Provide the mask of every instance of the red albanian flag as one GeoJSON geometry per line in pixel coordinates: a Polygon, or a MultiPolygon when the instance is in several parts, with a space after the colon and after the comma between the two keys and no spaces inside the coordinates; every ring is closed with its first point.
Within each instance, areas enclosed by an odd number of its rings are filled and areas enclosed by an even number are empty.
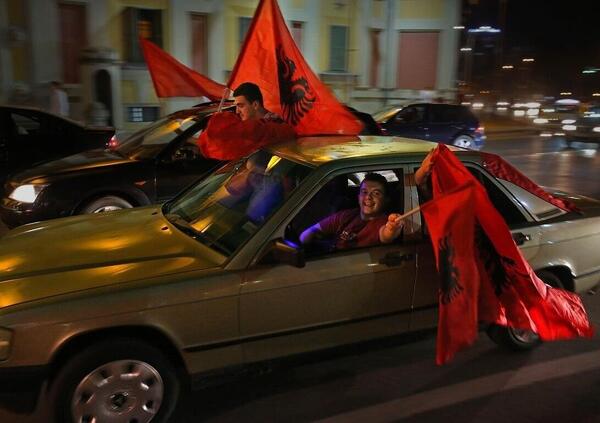
{"type": "Polygon", "coordinates": [[[296,45],[286,25],[276,0],[261,0],[257,8],[243,46],[227,85],[233,89],[245,82],[253,82],[259,86],[263,94],[265,106],[268,110],[283,117],[285,121],[292,125],[298,136],[337,134],[358,135],[362,128],[362,123],[343,107],[329,90],[310,69],[296,45]]]}
{"type": "Polygon", "coordinates": [[[243,121],[235,114],[230,112],[220,112],[211,116],[206,129],[199,137],[197,144],[205,157],[220,160],[236,160],[246,156],[263,147],[273,143],[295,139],[295,134],[293,128],[285,122],[265,119],[254,119],[243,121]]]}
{"type": "Polygon", "coordinates": [[[541,198],[550,203],[566,211],[572,211],[579,212],[578,208],[572,203],[566,200],[555,197],[543,190],[540,186],[536,184],[499,156],[491,153],[481,153],[483,157],[483,163],[485,167],[493,176],[510,182],[541,198]]]}
{"type": "Polygon", "coordinates": [[[479,315],[478,310],[479,284],[479,271],[473,258],[475,254],[474,239],[475,218],[474,214],[475,202],[474,185],[471,180],[453,191],[440,195],[433,201],[429,201],[420,208],[426,221],[435,256],[440,279],[439,300],[439,316],[436,355],[436,364],[442,364],[450,360],[457,351],[472,344],[477,336],[479,315]]]}
{"type": "Polygon", "coordinates": [[[145,39],[140,39],[140,44],[158,97],[197,97],[204,96],[212,100],[220,100],[224,93],[226,86],[218,83],[187,67],[168,54],[156,45],[145,39]]]}
{"type": "MultiPolygon", "coordinates": [[[[537,277],[517,247],[503,218],[492,204],[482,186],[447,147],[440,144],[433,154],[432,180],[433,190],[433,202],[467,182],[474,183],[475,254],[471,255],[477,266],[479,274],[478,320],[516,328],[534,331],[545,341],[593,336],[593,331],[580,298],[576,294],[547,285],[537,277]]],[[[442,335],[438,335],[438,339],[450,339],[464,336],[447,325],[441,324],[439,330],[450,331],[442,335]]],[[[450,352],[445,357],[452,357],[452,350],[447,346],[441,346],[450,352]]],[[[459,261],[455,261],[460,276],[462,267],[459,261]]],[[[459,313],[459,308],[449,308],[449,310],[459,313]]],[[[461,272],[468,275],[472,268],[461,272]]],[[[463,339],[461,345],[468,344],[463,339]]],[[[466,210],[460,213],[470,213],[466,210]]]]}

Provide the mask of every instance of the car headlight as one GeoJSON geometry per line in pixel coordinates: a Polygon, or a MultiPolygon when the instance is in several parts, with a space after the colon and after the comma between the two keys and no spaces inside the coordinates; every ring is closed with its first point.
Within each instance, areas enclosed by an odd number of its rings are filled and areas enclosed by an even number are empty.
{"type": "Polygon", "coordinates": [[[563,124],[573,124],[577,121],[574,119],[564,119],[560,122],[563,124]]]}
{"type": "Polygon", "coordinates": [[[8,358],[10,350],[12,339],[12,332],[7,329],[0,328],[0,360],[5,360],[8,358]]]}
{"type": "Polygon", "coordinates": [[[593,130],[593,132],[600,132],[600,127],[594,127],[593,130]]]}
{"type": "Polygon", "coordinates": [[[542,118],[535,118],[533,122],[536,124],[544,124],[548,123],[548,119],[542,118]]]}
{"type": "Polygon", "coordinates": [[[577,129],[577,127],[576,125],[572,125],[568,124],[569,125],[563,125],[562,128],[563,130],[568,131],[573,131],[577,129]]]}
{"type": "Polygon", "coordinates": [[[17,187],[8,197],[12,199],[22,203],[34,203],[37,198],[46,185],[40,185],[26,184],[17,187]]]}

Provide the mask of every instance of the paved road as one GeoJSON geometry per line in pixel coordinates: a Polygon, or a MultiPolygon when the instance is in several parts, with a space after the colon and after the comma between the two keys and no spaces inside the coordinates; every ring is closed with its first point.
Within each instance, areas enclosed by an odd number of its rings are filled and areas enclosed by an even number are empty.
{"type": "MultiPolygon", "coordinates": [[[[389,342],[347,349],[341,354],[321,356],[273,369],[270,373],[234,378],[221,386],[195,391],[181,422],[207,421],[212,422],[300,422],[317,421],[340,422],[487,422],[491,423],[520,422],[600,422],[600,402],[597,397],[600,384],[600,338],[546,344],[531,353],[511,353],[499,349],[483,334],[473,347],[462,353],[449,365],[438,367],[434,365],[435,339],[431,333],[417,338],[404,338],[389,342]]],[[[595,149],[582,145],[574,149],[565,149],[561,140],[495,135],[490,137],[485,150],[501,154],[538,183],[578,192],[600,198],[600,160],[595,149]]],[[[600,296],[586,296],[583,300],[596,327],[600,324],[600,296]]],[[[7,414],[0,411],[0,422],[46,422],[45,418],[25,418],[7,414]]]]}

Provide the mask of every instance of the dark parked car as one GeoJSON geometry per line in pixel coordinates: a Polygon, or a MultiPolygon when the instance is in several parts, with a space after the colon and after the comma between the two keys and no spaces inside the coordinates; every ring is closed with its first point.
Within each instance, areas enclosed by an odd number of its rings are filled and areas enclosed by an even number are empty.
{"type": "Polygon", "coordinates": [[[483,146],[485,140],[484,129],[480,124],[478,118],[465,106],[449,104],[425,103],[414,103],[414,104],[391,106],[378,112],[373,115],[374,119],[382,126],[386,135],[390,135],[422,139],[437,142],[478,150],[483,146]]]}
{"type": "MultiPolygon", "coordinates": [[[[174,113],[132,135],[115,148],[91,150],[57,160],[48,162],[11,176],[4,186],[5,194],[0,206],[0,218],[9,228],[32,222],[73,215],[109,211],[163,202],[167,200],[217,166],[221,162],[204,158],[197,148],[197,137],[206,124],[208,116],[218,110],[218,103],[205,103],[192,108],[174,113]]],[[[381,134],[380,129],[369,115],[349,108],[365,125],[363,133],[373,135],[381,134]]]]}
{"type": "Polygon", "coordinates": [[[206,117],[218,108],[214,105],[193,108],[177,112],[163,118],[130,136],[114,148],[98,148],[44,163],[12,175],[5,183],[4,194],[0,207],[0,216],[8,228],[31,222],[73,215],[122,209],[165,201],[215,167],[220,162],[204,158],[199,152],[196,141],[206,122],[206,117]]]}
{"type": "Polygon", "coordinates": [[[66,156],[86,150],[108,146],[114,134],[114,128],[108,127],[86,127],[75,121],[34,108],[13,106],[0,106],[0,183],[11,173],[24,168],[28,168],[38,162],[47,161],[66,156]]]}

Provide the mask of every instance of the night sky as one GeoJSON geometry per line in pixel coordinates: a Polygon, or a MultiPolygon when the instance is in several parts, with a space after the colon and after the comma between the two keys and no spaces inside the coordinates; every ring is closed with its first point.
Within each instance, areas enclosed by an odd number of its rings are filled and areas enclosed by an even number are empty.
{"type": "Polygon", "coordinates": [[[582,75],[581,71],[586,67],[600,67],[600,0],[464,0],[464,24],[469,28],[485,25],[502,28],[500,5],[506,2],[506,20],[505,24],[503,56],[505,64],[514,64],[524,57],[534,57],[536,61],[532,74],[548,90],[559,90],[587,91],[600,85],[600,73],[593,75],[582,75]]]}

